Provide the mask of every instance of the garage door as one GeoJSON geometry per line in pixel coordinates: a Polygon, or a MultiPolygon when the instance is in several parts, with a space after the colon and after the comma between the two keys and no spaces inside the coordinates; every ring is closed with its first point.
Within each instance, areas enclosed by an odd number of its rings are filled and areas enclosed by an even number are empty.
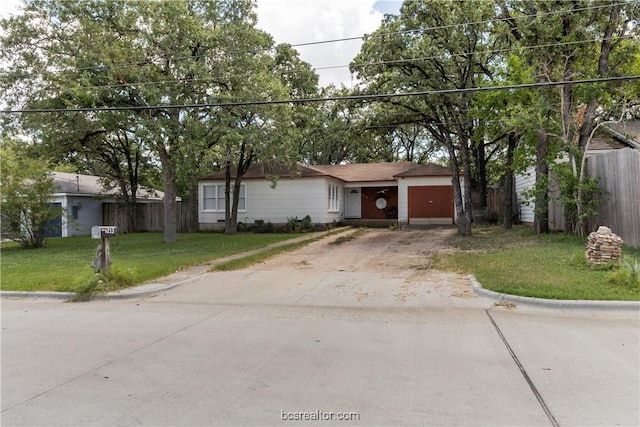
{"type": "Polygon", "coordinates": [[[448,223],[453,223],[454,217],[454,209],[453,186],[408,186],[408,211],[409,222],[412,219],[445,219],[451,221],[448,223]]]}

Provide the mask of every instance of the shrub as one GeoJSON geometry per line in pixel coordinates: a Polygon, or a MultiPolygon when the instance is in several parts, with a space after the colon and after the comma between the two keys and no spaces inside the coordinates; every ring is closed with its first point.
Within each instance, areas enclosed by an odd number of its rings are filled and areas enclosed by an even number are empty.
{"type": "Polygon", "coordinates": [[[44,163],[23,156],[10,148],[3,148],[0,153],[2,158],[0,176],[0,186],[2,190],[2,233],[16,241],[25,248],[36,248],[41,247],[45,244],[46,232],[59,232],[52,229],[54,220],[62,216],[62,209],[54,207],[52,203],[52,194],[54,190],[53,180],[44,163]]]}
{"type": "Polygon", "coordinates": [[[607,276],[608,282],[614,285],[627,287],[630,288],[640,290],[640,262],[637,257],[633,261],[627,257],[623,257],[621,261],[616,266],[607,276]]]}
{"type": "Polygon", "coordinates": [[[92,278],[82,285],[76,290],[76,295],[70,300],[73,302],[81,302],[88,301],[95,295],[119,290],[131,286],[135,281],[132,269],[124,269],[114,266],[107,271],[100,273],[96,273],[92,278]]]}
{"type": "Polygon", "coordinates": [[[285,230],[289,232],[294,232],[299,230],[298,225],[299,221],[297,217],[297,216],[293,217],[287,217],[287,222],[285,226],[285,230]]]}
{"type": "Polygon", "coordinates": [[[314,229],[317,232],[323,232],[328,230],[328,228],[326,224],[318,223],[319,224],[315,224],[314,229]]]}
{"type": "Polygon", "coordinates": [[[575,251],[573,252],[571,257],[567,260],[567,263],[572,266],[582,268],[587,268],[591,267],[585,255],[584,251],[580,250],[581,251],[575,251]]]}
{"type": "Polygon", "coordinates": [[[270,222],[265,223],[264,220],[255,220],[254,225],[255,223],[255,230],[253,230],[257,233],[270,233],[274,231],[274,227],[272,223],[270,222]]]}
{"type": "Polygon", "coordinates": [[[312,221],[310,216],[308,215],[306,215],[302,220],[300,226],[301,224],[301,229],[304,231],[310,231],[312,228],[312,221]]]}

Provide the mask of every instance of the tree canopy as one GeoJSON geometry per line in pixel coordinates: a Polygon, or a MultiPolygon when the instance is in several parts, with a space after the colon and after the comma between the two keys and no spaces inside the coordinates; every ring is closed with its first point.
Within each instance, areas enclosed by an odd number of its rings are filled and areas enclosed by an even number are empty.
{"type": "MultiPolygon", "coordinates": [[[[365,36],[362,48],[349,67],[359,81],[354,89],[318,88],[318,76],[291,45],[276,45],[272,37],[256,27],[255,4],[250,0],[205,1],[193,0],[124,2],[119,0],[27,0],[22,14],[2,21],[1,84],[8,107],[51,112],[5,115],[4,133],[14,130],[30,139],[31,155],[110,177],[120,188],[126,203],[135,208],[135,188],[161,179],[164,192],[164,239],[168,244],[177,240],[176,195],[188,203],[193,231],[197,228],[198,199],[197,177],[215,170],[226,171],[226,229],[234,232],[242,175],[253,162],[277,159],[282,162],[331,163],[406,160],[418,162],[438,160],[452,167],[459,233],[470,235],[472,218],[471,188],[479,189],[481,206],[490,180],[513,180],[513,172],[535,163],[539,188],[537,206],[546,206],[549,164],[564,151],[578,166],[594,128],[605,120],[639,109],[639,81],[576,85],[576,80],[640,75],[640,45],[638,41],[640,6],[637,2],[593,1],[552,2],[540,0],[405,1],[397,15],[387,14],[376,31],[365,36]],[[480,87],[556,82],[557,86],[478,92],[480,87]],[[413,96],[354,99],[353,95],[405,94],[412,92],[427,93],[413,96]],[[270,101],[316,99],[331,96],[327,101],[270,104],[270,101]]],[[[546,231],[543,207],[537,217],[538,231],[546,231]]],[[[581,200],[581,182],[568,189],[581,200]]],[[[580,175],[577,166],[572,171],[573,179],[580,175]]]]}
{"type": "MultiPolygon", "coordinates": [[[[221,163],[240,157],[246,148],[252,153],[245,160],[268,154],[265,146],[258,149],[257,144],[278,141],[293,143],[292,111],[283,106],[256,109],[238,108],[224,109],[195,106],[210,103],[241,100],[269,100],[315,93],[318,78],[289,46],[276,46],[270,36],[257,28],[253,2],[249,0],[142,2],[68,0],[64,1],[35,0],[27,2],[23,14],[3,23],[4,30],[2,59],[10,65],[2,72],[8,105],[50,109],[85,108],[90,112],[58,112],[35,116],[23,115],[22,122],[42,143],[54,145],[60,157],[81,151],[102,162],[107,169],[128,179],[123,186],[133,190],[138,167],[131,162],[150,152],[161,168],[164,193],[164,241],[170,243],[176,240],[176,199],[179,183],[193,191],[198,174],[203,172],[205,158],[217,155],[221,163]],[[105,153],[110,142],[128,149],[105,153]],[[110,110],[119,107],[132,107],[125,111],[110,110]]],[[[191,197],[190,204],[197,206],[197,197],[191,197]]]]}

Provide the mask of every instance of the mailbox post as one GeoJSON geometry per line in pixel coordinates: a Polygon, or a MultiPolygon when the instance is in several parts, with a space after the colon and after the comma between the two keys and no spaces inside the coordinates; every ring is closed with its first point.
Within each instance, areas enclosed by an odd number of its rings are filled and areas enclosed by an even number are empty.
{"type": "Polygon", "coordinates": [[[117,234],[117,227],[113,226],[93,226],[91,230],[92,239],[101,239],[101,243],[96,250],[96,257],[91,265],[96,273],[103,272],[108,272],[111,263],[110,256],[110,247],[109,238],[117,234]]]}

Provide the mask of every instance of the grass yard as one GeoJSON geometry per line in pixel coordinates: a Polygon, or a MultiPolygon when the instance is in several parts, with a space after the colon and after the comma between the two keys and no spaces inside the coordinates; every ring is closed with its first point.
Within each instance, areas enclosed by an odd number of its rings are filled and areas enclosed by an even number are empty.
{"type": "MultiPolygon", "coordinates": [[[[469,238],[454,236],[447,243],[461,251],[436,256],[432,267],[446,270],[473,274],[484,288],[498,292],[516,295],[551,299],[590,300],[640,300],[640,282],[634,284],[615,279],[620,277],[616,268],[604,269],[595,269],[589,266],[584,259],[586,240],[572,235],[556,233],[548,235],[535,235],[530,227],[516,227],[511,232],[499,227],[480,227],[473,230],[473,236],[469,238]]],[[[629,247],[623,247],[623,254],[632,260],[640,257],[640,250],[629,247]]]]}
{"type": "MultiPolygon", "coordinates": [[[[111,239],[111,256],[114,272],[117,271],[120,276],[124,275],[130,284],[136,284],[172,273],[180,269],[248,250],[264,247],[270,244],[298,237],[301,234],[264,234],[242,233],[234,235],[225,235],[221,233],[206,233],[178,234],[178,243],[170,245],[163,244],[163,237],[161,233],[136,233],[119,235],[111,239]]],[[[0,286],[2,290],[21,291],[77,291],[95,276],[90,265],[95,256],[95,251],[99,241],[86,237],[50,238],[45,247],[37,249],[23,249],[16,243],[2,243],[0,261],[0,286]]]]}

